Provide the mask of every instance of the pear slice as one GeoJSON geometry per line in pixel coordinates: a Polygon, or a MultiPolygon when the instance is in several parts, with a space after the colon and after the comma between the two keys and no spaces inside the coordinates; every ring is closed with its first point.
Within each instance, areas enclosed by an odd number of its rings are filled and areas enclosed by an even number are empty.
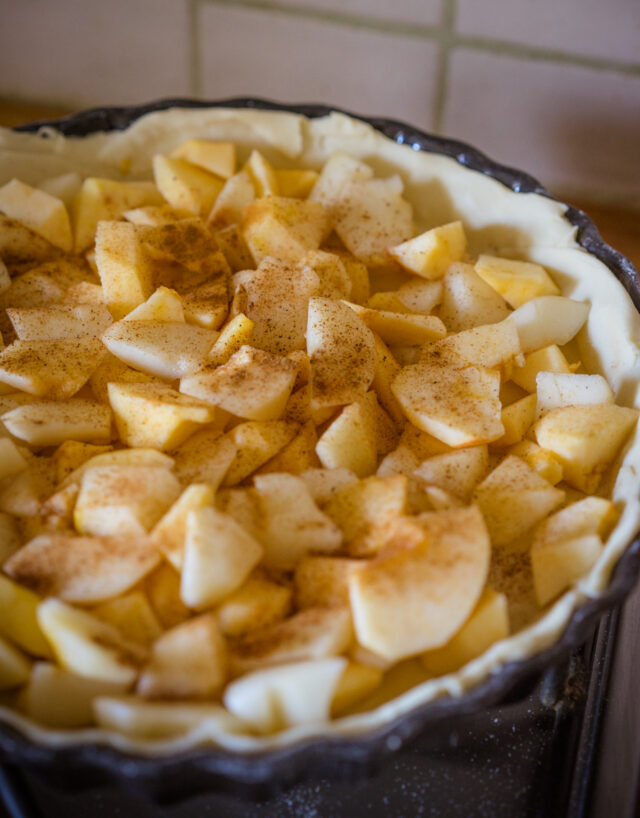
{"type": "Polygon", "coordinates": [[[67,670],[78,675],[126,686],[132,684],[137,675],[137,665],[144,660],[146,652],[141,646],[127,640],[113,627],[101,621],[87,612],[73,607],[57,599],[51,598],[42,601],[37,610],[38,623],[52,646],[59,663],[67,670]]]}
{"type": "Polygon", "coordinates": [[[420,363],[404,367],[392,382],[391,388],[407,417],[415,426],[453,447],[475,445],[492,441],[502,436],[504,429],[500,418],[501,406],[499,398],[500,374],[498,370],[472,366],[460,369],[420,363]]]}
{"type": "Polygon", "coordinates": [[[223,702],[226,708],[252,729],[261,733],[269,733],[303,724],[322,724],[329,719],[332,701],[348,661],[341,656],[328,659],[291,663],[261,670],[246,675],[228,685],[223,696],[223,702]]]}
{"type": "Polygon", "coordinates": [[[18,389],[40,397],[45,397],[60,401],[69,399],[80,390],[98,366],[105,354],[104,347],[98,338],[81,338],[52,340],[16,341],[0,353],[0,381],[18,389]]]}
{"type": "Polygon", "coordinates": [[[177,699],[206,699],[216,695],[224,684],[227,674],[227,656],[226,643],[218,628],[214,614],[203,614],[174,627],[165,633],[154,643],[150,660],[141,673],[137,687],[137,693],[144,698],[177,699]]]}
{"type": "Polygon", "coordinates": [[[372,333],[348,305],[326,298],[312,298],[309,302],[307,333],[307,350],[311,363],[311,393],[312,407],[336,406],[351,403],[366,393],[373,380],[375,372],[375,345],[372,333]]]}
{"type": "Polygon", "coordinates": [[[37,536],[25,545],[4,564],[3,568],[6,573],[21,584],[42,596],[54,596],[67,602],[84,603],[93,603],[121,594],[137,583],[159,563],[159,555],[149,538],[120,536],[116,537],[77,537],[64,533],[52,533],[37,536]]]}
{"type": "Polygon", "coordinates": [[[444,645],[464,623],[477,603],[485,583],[489,566],[490,544],[488,532],[478,508],[472,507],[424,514],[419,519],[424,538],[422,544],[408,549],[392,549],[382,553],[349,576],[350,600],[357,640],[363,646],[383,658],[396,661],[444,645]]]}

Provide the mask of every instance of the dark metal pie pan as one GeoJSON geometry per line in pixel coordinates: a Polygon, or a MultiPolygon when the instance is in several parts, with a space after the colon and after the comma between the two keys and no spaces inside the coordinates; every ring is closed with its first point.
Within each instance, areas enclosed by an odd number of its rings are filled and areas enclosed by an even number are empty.
{"type": "MultiPolygon", "coordinates": [[[[621,603],[635,585],[640,567],[640,535],[623,552],[612,573],[609,585],[597,598],[588,600],[573,613],[561,637],[549,648],[525,659],[506,663],[500,670],[460,696],[443,698],[420,705],[380,728],[350,737],[318,737],[268,751],[243,754],[208,746],[161,757],[147,757],[123,752],[102,744],[80,744],[54,748],[36,743],[9,725],[0,724],[0,760],[32,768],[58,786],[74,790],[108,784],[131,786],[159,801],[173,801],[205,791],[225,792],[254,797],[266,797],[299,781],[326,778],[342,779],[362,776],[378,768],[390,756],[424,731],[435,730],[446,722],[504,702],[530,688],[542,672],[564,660],[592,635],[603,612],[621,603]]],[[[187,108],[229,107],[291,112],[313,119],[337,111],[364,121],[397,143],[410,145],[414,150],[447,155],[466,167],[494,178],[517,193],[533,193],[553,198],[541,184],[524,172],[498,164],[474,148],[461,142],[428,134],[396,120],[363,117],[333,107],[313,104],[285,105],[254,98],[235,98],[211,102],[188,99],[167,99],[140,106],[95,108],[59,120],[31,123],[16,130],[31,132],[47,127],[69,136],[82,136],[101,131],[123,130],[144,114],[176,107],[187,108]]],[[[621,282],[640,311],[640,276],[630,261],[603,241],[591,219],[581,210],[569,206],[564,218],[577,227],[577,241],[584,249],[604,263],[621,282]]]]}

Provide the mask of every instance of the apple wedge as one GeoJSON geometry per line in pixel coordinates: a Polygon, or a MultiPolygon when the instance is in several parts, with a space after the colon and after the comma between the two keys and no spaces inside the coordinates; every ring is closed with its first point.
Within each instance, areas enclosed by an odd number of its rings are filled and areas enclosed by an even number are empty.
{"type": "Polygon", "coordinates": [[[364,395],[373,381],[375,370],[375,343],[371,332],[348,305],[328,298],[311,298],[309,302],[307,330],[307,351],[311,364],[310,382],[312,407],[336,406],[351,403],[364,395]]]}
{"type": "Polygon", "coordinates": [[[417,427],[453,447],[476,445],[497,439],[505,432],[500,418],[501,408],[499,399],[500,375],[499,370],[473,366],[457,369],[424,363],[404,367],[391,384],[391,388],[409,421],[417,427]]]}
{"type": "Polygon", "coordinates": [[[232,682],[224,691],[223,700],[225,707],[253,730],[264,734],[299,725],[326,722],[329,717],[333,697],[347,665],[347,660],[341,656],[321,660],[296,662],[256,671],[232,682]]]}
{"type": "Polygon", "coordinates": [[[230,516],[209,506],[187,512],[181,580],[181,598],[186,605],[196,611],[214,606],[240,587],[263,556],[263,547],[230,516]]]}
{"type": "Polygon", "coordinates": [[[21,548],[4,564],[3,569],[10,577],[41,596],[54,596],[66,602],[79,603],[94,603],[123,593],[138,582],[158,564],[159,556],[151,541],[144,537],[78,537],[68,533],[53,533],[37,536],[21,548]]]}
{"type": "Polygon", "coordinates": [[[357,640],[362,646],[385,659],[396,661],[444,645],[459,629],[471,613],[481,595],[489,569],[490,546],[489,534],[478,507],[472,507],[425,514],[419,516],[424,538],[422,544],[409,549],[391,550],[382,553],[349,576],[350,600],[357,640]]]}

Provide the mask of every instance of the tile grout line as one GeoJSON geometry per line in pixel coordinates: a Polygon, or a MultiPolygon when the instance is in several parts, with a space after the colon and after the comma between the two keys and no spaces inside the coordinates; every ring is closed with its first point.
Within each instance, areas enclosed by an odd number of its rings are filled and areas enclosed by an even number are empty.
{"type": "Polygon", "coordinates": [[[455,0],[443,0],[443,9],[441,33],[436,80],[436,91],[433,105],[432,118],[432,128],[436,134],[441,134],[445,110],[448,94],[450,65],[452,46],[452,41],[455,31],[456,13],[455,0]]]}
{"type": "Polygon", "coordinates": [[[197,97],[201,95],[202,85],[202,57],[200,45],[199,22],[199,18],[200,4],[199,0],[186,0],[189,4],[189,46],[190,50],[189,57],[190,85],[190,91],[191,95],[197,97]]]}
{"type": "Polygon", "coordinates": [[[204,4],[266,12],[339,25],[356,29],[372,31],[389,36],[402,36],[439,41],[448,40],[449,48],[457,47],[527,60],[561,63],[630,76],[640,76],[640,62],[615,60],[538,46],[532,46],[508,40],[493,39],[481,36],[460,34],[454,31],[447,35],[439,25],[419,24],[324,10],[316,7],[301,7],[274,0],[199,0],[204,4]]]}

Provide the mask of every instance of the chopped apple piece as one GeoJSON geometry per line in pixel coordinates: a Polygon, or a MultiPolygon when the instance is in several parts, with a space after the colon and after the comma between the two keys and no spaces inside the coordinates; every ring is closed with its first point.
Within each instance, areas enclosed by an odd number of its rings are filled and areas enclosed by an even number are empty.
{"type": "Polygon", "coordinates": [[[528,547],[522,537],[536,524],[561,505],[565,497],[565,492],[552,486],[526,463],[518,457],[510,455],[501,462],[474,491],[474,498],[482,511],[494,547],[509,546],[513,551],[528,547]]]}
{"type": "Polygon", "coordinates": [[[504,408],[501,414],[501,419],[506,434],[491,443],[493,447],[501,448],[513,445],[522,440],[536,418],[537,402],[536,395],[528,395],[504,408]]]}
{"type": "Polygon", "coordinates": [[[108,466],[114,466],[118,467],[127,466],[157,467],[171,469],[173,465],[172,457],[150,448],[131,448],[111,450],[94,455],[84,462],[66,477],[60,486],[65,487],[71,484],[80,484],[86,472],[94,468],[108,466]]]}
{"type": "Polygon", "coordinates": [[[0,691],[6,691],[23,685],[29,679],[31,670],[31,664],[25,655],[13,645],[0,636],[0,691]]]}
{"type": "Polygon", "coordinates": [[[185,210],[177,210],[166,204],[162,205],[146,206],[135,208],[125,211],[122,215],[125,219],[133,224],[150,227],[156,227],[171,223],[179,220],[191,218],[192,214],[185,210]]]}
{"type": "Polygon", "coordinates": [[[213,506],[215,498],[215,490],[209,485],[193,483],[187,487],[154,527],[150,539],[153,544],[179,572],[182,568],[184,559],[184,550],[187,533],[187,517],[190,512],[213,506]]]}
{"type": "Polygon", "coordinates": [[[228,486],[236,485],[273,457],[293,439],[299,430],[298,424],[277,420],[272,421],[249,421],[234,427],[229,433],[229,437],[236,449],[235,456],[224,477],[223,485],[228,486]]]}
{"type": "Polygon", "coordinates": [[[562,464],[556,455],[549,451],[542,448],[532,441],[525,439],[510,447],[509,454],[515,455],[523,459],[526,463],[551,484],[555,485],[562,480],[563,476],[562,464]]]}
{"type": "Polygon", "coordinates": [[[128,686],[134,681],[137,675],[137,665],[144,660],[146,652],[141,646],[122,637],[117,629],[101,621],[94,616],[51,597],[41,602],[37,610],[38,623],[52,646],[58,661],[64,669],[81,676],[128,686]]]}
{"type": "Polygon", "coordinates": [[[195,482],[208,484],[214,491],[218,488],[235,457],[237,449],[231,438],[223,434],[215,427],[206,427],[193,435],[175,451],[175,474],[184,485],[195,482]]]}
{"type": "Polygon", "coordinates": [[[274,169],[265,157],[259,151],[254,149],[251,153],[245,167],[251,178],[255,191],[256,197],[276,196],[280,193],[278,185],[278,181],[276,173],[274,169]]]}
{"type": "Polygon", "coordinates": [[[21,471],[27,467],[27,462],[22,455],[13,441],[8,438],[0,438],[0,480],[21,471]]]}
{"type": "Polygon", "coordinates": [[[546,371],[537,373],[536,380],[536,389],[538,413],[542,415],[550,410],[567,406],[599,404],[614,404],[614,395],[605,378],[600,375],[592,375],[568,373],[555,373],[546,371]]]}
{"type": "Polygon", "coordinates": [[[507,302],[511,307],[516,308],[533,299],[541,296],[558,294],[559,290],[544,268],[537,264],[507,259],[486,255],[480,255],[475,265],[475,270],[479,276],[497,291],[507,302]]]}
{"type": "Polygon", "coordinates": [[[218,703],[157,702],[143,701],[133,696],[115,698],[100,694],[93,702],[93,707],[96,721],[102,728],[139,739],[170,739],[195,731],[211,736],[241,732],[244,724],[218,703]]]}
{"type": "Polygon", "coordinates": [[[405,416],[400,405],[391,388],[391,384],[401,368],[386,345],[374,331],[375,368],[372,386],[376,393],[380,403],[398,427],[404,426],[405,416]]]}
{"type": "Polygon", "coordinates": [[[92,705],[94,697],[104,695],[116,695],[124,691],[128,685],[122,682],[101,680],[78,675],[49,662],[38,662],[33,665],[28,683],[20,695],[20,706],[29,717],[39,723],[56,729],[69,729],[89,726],[94,723],[92,705]]]}
{"type": "Polygon", "coordinates": [[[443,286],[441,281],[430,281],[423,278],[414,276],[408,281],[400,286],[396,293],[398,300],[408,309],[413,312],[426,315],[432,312],[441,302],[443,293],[443,286]]]}
{"type": "Polygon", "coordinates": [[[119,319],[144,302],[154,291],[151,262],[140,241],[139,228],[130,223],[113,221],[101,221],[96,232],[96,262],[106,304],[114,317],[119,319]]]}
{"type": "Polygon", "coordinates": [[[245,206],[255,199],[255,189],[250,175],[247,170],[243,170],[228,178],[217,198],[209,216],[209,223],[214,229],[241,223],[245,206]]]}
{"type": "Polygon", "coordinates": [[[534,351],[526,355],[523,364],[514,366],[511,372],[511,380],[529,393],[536,393],[537,374],[541,372],[564,373],[571,373],[571,368],[566,358],[558,346],[554,344],[534,351]]]}
{"type": "Polygon", "coordinates": [[[291,663],[257,671],[234,681],[225,690],[223,700],[225,707],[253,729],[261,733],[268,733],[294,726],[326,722],[329,716],[333,698],[348,661],[342,657],[334,657],[329,659],[291,663]]]}
{"type": "Polygon", "coordinates": [[[425,653],[420,657],[426,669],[436,677],[455,671],[480,655],[494,643],[510,635],[507,600],[506,596],[486,587],[470,617],[448,643],[440,648],[425,653]]]}
{"type": "Polygon", "coordinates": [[[153,167],[154,177],[157,188],[169,205],[180,210],[185,210],[196,216],[208,216],[217,198],[223,187],[224,183],[214,175],[182,159],[156,155],[153,159],[153,167]]]}
{"type": "Polygon", "coordinates": [[[180,145],[172,151],[171,158],[183,159],[225,179],[230,177],[235,173],[236,155],[236,148],[235,143],[226,141],[218,141],[206,139],[190,139],[180,145]]]}
{"type": "Polygon", "coordinates": [[[346,304],[327,298],[312,298],[309,302],[307,333],[307,351],[311,364],[311,395],[312,407],[336,406],[352,402],[366,393],[373,379],[375,370],[375,347],[373,334],[346,304]]]}
{"type": "Polygon", "coordinates": [[[345,669],[335,692],[331,707],[331,716],[339,717],[375,690],[383,680],[383,671],[379,668],[368,665],[350,661],[345,669]]]}
{"type": "Polygon", "coordinates": [[[476,486],[484,477],[488,469],[489,463],[487,445],[478,445],[433,456],[424,460],[412,474],[422,482],[439,487],[449,492],[468,503],[476,486]]]}
{"type": "Polygon", "coordinates": [[[345,301],[352,310],[358,314],[367,327],[378,334],[385,343],[392,344],[400,344],[417,345],[442,338],[446,335],[446,328],[440,319],[436,316],[389,312],[387,311],[370,309],[345,301]]]}
{"type": "Polygon", "coordinates": [[[241,637],[253,631],[268,627],[285,618],[291,611],[292,590],[286,586],[281,585],[259,576],[252,576],[239,589],[227,596],[217,609],[217,620],[223,634],[230,637],[241,637]]]}
{"type": "Polygon", "coordinates": [[[207,355],[218,335],[215,331],[183,323],[163,323],[155,321],[125,321],[114,323],[102,336],[102,341],[112,354],[124,362],[149,374],[168,379],[176,379],[197,371],[205,363],[207,355]]]}
{"type": "Polygon", "coordinates": [[[399,660],[446,644],[466,620],[477,603],[485,583],[489,566],[490,542],[487,530],[479,510],[473,507],[421,515],[420,522],[424,530],[424,542],[410,549],[391,550],[378,556],[350,575],[349,580],[351,606],[357,639],[360,644],[385,659],[399,660]],[[414,627],[417,620],[422,624],[419,628],[414,627]]]}
{"type": "Polygon", "coordinates": [[[244,238],[257,265],[266,257],[273,257],[292,262],[297,261],[309,250],[317,250],[324,236],[328,233],[328,213],[321,203],[277,196],[266,196],[250,203],[245,207],[242,226],[244,238]]]}
{"type": "Polygon", "coordinates": [[[241,675],[274,664],[278,665],[288,662],[323,659],[341,654],[347,650],[353,638],[351,619],[348,607],[326,608],[306,608],[281,622],[248,635],[234,644],[230,651],[230,664],[233,675],[241,675]]]}
{"type": "Polygon", "coordinates": [[[16,518],[12,515],[8,513],[0,511],[0,565],[2,565],[11,555],[17,551],[22,544],[23,539],[16,518]]]}
{"type": "Polygon", "coordinates": [[[603,546],[599,536],[592,534],[560,540],[533,544],[530,552],[534,586],[537,601],[540,606],[544,606],[588,572],[602,554],[603,546]]]}
{"type": "Polygon", "coordinates": [[[521,352],[518,334],[516,328],[509,320],[462,331],[426,345],[421,351],[419,359],[429,363],[459,368],[471,365],[493,368],[510,364],[521,352]]]}
{"type": "Polygon", "coordinates": [[[502,296],[476,273],[472,265],[463,263],[454,263],[448,269],[442,281],[442,302],[439,313],[440,317],[450,331],[457,332],[470,329],[476,326],[498,323],[509,316],[509,308],[502,296]]]}
{"type": "Polygon", "coordinates": [[[128,366],[108,352],[89,378],[89,384],[96,400],[102,403],[109,403],[108,389],[109,383],[145,383],[160,382],[159,378],[139,371],[128,366]]]}
{"type": "Polygon", "coordinates": [[[212,614],[203,614],[178,625],[166,632],[153,644],[150,662],[142,670],[137,687],[137,693],[144,698],[175,699],[207,699],[218,694],[225,682],[227,674],[227,650],[225,641],[212,614]]]}
{"type": "Polygon", "coordinates": [[[52,657],[51,649],[38,623],[37,610],[41,600],[36,594],[18,584],[4,575],[0,573],[0,634],[31,655],[47,658],[52,657]]]}
{"type": "Polygon", "coordinates": [[[9,218],[20,222],[55,246],[66,252],[72,252],[73,242],[69,214],[65,205],[60,199],[44,191],[30,186],[14,178],[0,188],[0,210],[9,218]]]}
{"type": "Polygon", "coordinates": [[[284,448],[257,470],[255,474],[264,474],[278,472],[287,472],[294,475],[298,475],[304,471],[321,465],[315,450],[318,440],[314,424],[310,421],[302,426],[298,434],[284,448]]]}
{"type": "Polygon", "coordinates": [[[427,279],[438,279],[443,277],[451,264],[462,260],[466,250],[466,238],[463,226],[459,220],[451,223],[439,226],[425,232],[389,250],[390,254],[406,269],[427,279]]]}
{"type": "Polygon", "coordinates": [[[207,361],[217,365],[225,364],[234,353],[240,350],[241,347],[250,343],[254,324],[245,314],[239,313],[225,324],[222,328],[219,336],[209,352],[207,361]]]}
{"type": "Polygon", "coordinates": [[[202,401],[180,393],[163,383],[108,383],[108,398],[114,413],[116,423],[120,437],[128,446],[157,448],[164,451],[174,449],[182,444],[187,438],[204,425],[212,423],[216,418],[216,412],[213,407],[202,401]]]}
{"type": "Polygon", "coordinates": [[[210,365],[189,376],[182,378],[180,386],[181,392],[191,395],[213,404],[239,417],[255,420],[274,420],[279,418],[284,410],[295,380],[297,368],[293,362],[284,357],[243,345],[240,350],[232,355],[228,362],[218,367],[210,365]]]}
{"type": "Polygon", "coordinates": [[[151,529],[180,494],[180,485],[168,469],[145,466],[101,466],[88,469],[84,474],[74,513],[74,523],[80,533],[98,536],[125,535],[143,535],[151,529]]]}
{"type": "Polygon", "coordinates": [[[377,419],[375,411],[368,401],[362,400],[348,405],[327,428],[320,437],[316,446],[316,452],[323,466],[328,469],[343,468],[353,472],[362,479],[374,473],[377,465],[377,419]]]}
{"type": "Polygon", "coordinates": [[[320,282],[317,296],[336,299],[348,298],[351,294],[352,284],[351,279],[340,256],[328,252],[317,250],[310,250],[299,261],[300,267],[310,267],[316,274],[320,282]]]}
{"type": "Polygon", "coordinates": [[[336,525],[323,513],[319,510],[310,495],[305,483],[300,478],[287,474],[269,474],[256,476],[254,480],[259,502],[261,529],[259,538],[265,549],[264,565],[279,570],[292,570],[300,558],[310,551],[331,552],[340,547],[342,536],[336,525]]]}
{"type": "Polygon", "coordinates": [[[357,476],[350,470],[343,468],[313,468],[304,471],[299,476],[306,484],[314,501],[320,506],[326,504],[335,494],[358,480],[357,476]]]}
{"type": "Polygon", "coordinates": [[[140,536],[98,537],[77,537],[67,533],[52,533],[37,536],[16,552],[3,566],[4,571],[18,582],[42,596],[54,596],[67,602],[94,603],[121,594],[134,585],[155,567],[159,559],[157,551],[149,540],[140,536]]]}
{"type": "Polygon", "coordinates": [[[107,600],[93,607],[92,613],[101,620],[115,627],[125,636],[129,639],[144,646],[148,647],[162,634],[162,629],[157,617],[153,610],[147,597],[141,590],[135,590],[129,593],[114,599],[107,600]]]}
{"type": "Polygon", "coordinates": [[[349,605],[349,590],[348,579],[352,571],[358,569],[363,563],[359,560],[340,557],[313,555],[304,556],[297,564],[294,576],[295,600],[298,609],[345,607],[349,605]]]}
{"type": "Polygon", "coordinates": [[[74,220],[75,252],[80,253],[93,245],[99,222],[119,219],[127,210],[148,205],[161,205],[162,198],[155,185],[149,182],[122,182],[92,177],[85,179],[75,201],[73,210],[74,220]]]}
{"type": "Polygon", "coordinates": [[[611,464],[637,422],[638,410],[608,404],[563,407],[550,410],[533,427],[538,444],[556,454],[562,463],[565,480],[576,488],[589,493],[596,492],[602,474],[611,464]]]}
{"type": "Polygon", "coordinates": [[[280,195],[284,197],[307,198],[314,186],[319,176],[316,171],[304,169],[287,169],[283,170],[275,170],[275,174],[277,182],[277,188],[280,195]]]}
{"type": "Polygon", "coordinates": [[[145,579],[144,588],[154,611],[163,628],[170,629],[186,620],[191,616],[191,612],[184,604],[179,596],[180,584],[180,575],[169,563],[163,562],[145,579]]]}
{"type": "Polygon", "coordinates": [[[510,319],[516,324],[523,352],[528,352],[555,344],[561,346],[569,342],[582,327],[588,316],[590,308],[589,303],[576,301],[561,296],[543,295],[524,304],[513,313],[510,319]]]}
{"type": "Polygon", "coordinates": [[[205,609],[217,604],[240,587],[263,555],[263,547],[230,516],[210,507],[189,511],[186,520],[186,533],[181,581],[181,598],[188,607],[197,610],[205,609]]]}
{"type": "Polygon", "coordinates": [[[124,321],[155,321],[163,323],[172,322],[184,322],[184,312],[181,298],[174,290],[161,286],[153,292],[146,301],[135,308],[125,316],[124,321]]]}
{"type": "Polygon", "coordinates": [[[473,366],[457,369],[421,363],[404,367],[393,381],[391,387],[407,418],[417,427],[453,447],[475,445],[497,439],[505,432],[500,417],[501,408],[499,399],[500,375],[498,370],[473,366]]]}
{"type": "Polygon", "coordinates": [[[245,285],[247,300],[245,312],[248,318],[254,322],[252,337],[252,345],[276,354],[286,354],[291,351],[305,348],[305,336],[309,299],[316,294],[319,287],[319,278],[311,268],[296,269],[285,262],[275,259],[265,259],[260,264],[256,272],[245,285]]]}
{"type": "Polygon", "coordinates": [[[90,337],[99,338],[104,330],[113,322],[111,316],[104,305],[89,304],[71,305],[55,305],[44,308],[11,308],[6,311],[19,340],[34,341],[81,338],[90,337]]]}
{"type": "Polygon", "coordinates": [[[407,500],[407,478],[403,475],[395,475],[387,477],[371,476],[350,485],[335,493],[325,506],[324,511],[342,530],[345,542],[345,549],[350,556],[367,556],[379,550],[381,541],[377,531],[406,512],[407,500]]]}
{"type": "Polygon", "coordinates": [[[0,419],[12,436],[35,446],[56,446],[69,439],[97,444],[108,443],[111,438],[111,412],[109,408],[98,403],[82,399],[73,399],[66,401],[38,401],[20,406],[3,414],[0,419]]]}

